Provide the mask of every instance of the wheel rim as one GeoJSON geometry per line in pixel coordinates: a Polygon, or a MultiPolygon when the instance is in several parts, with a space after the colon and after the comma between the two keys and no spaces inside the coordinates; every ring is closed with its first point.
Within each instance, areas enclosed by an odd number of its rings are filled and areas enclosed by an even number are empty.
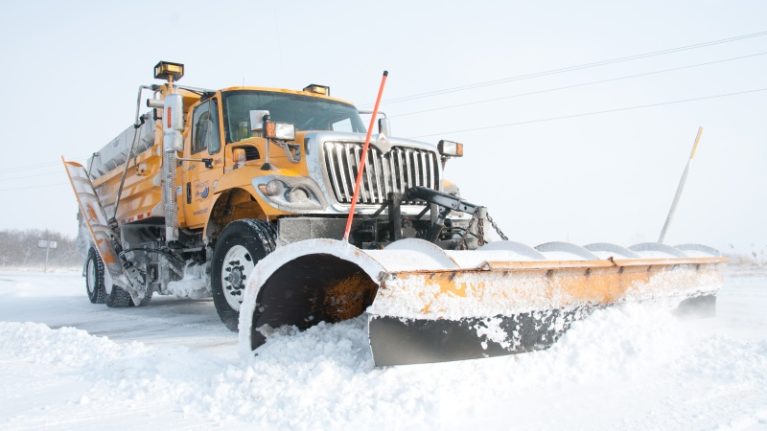
{"type": "Polygon", "coordinates": [[[225,255],[221,273],[222,289],[227,302],[232,309],[238,311],[242,302],[247,278],[255,267],[255,262],[250,252],[244,246],[238,245],[234,245],[229,249],[225,255]]]}
{"type": "Polygon", "coordinates": [[[94,283],[95,285],[96,272],[95,265],[93,259],[89,259],[88,262],[86,272],[86,287],[89,295],[93,295],[95,288],[94,283]]]}

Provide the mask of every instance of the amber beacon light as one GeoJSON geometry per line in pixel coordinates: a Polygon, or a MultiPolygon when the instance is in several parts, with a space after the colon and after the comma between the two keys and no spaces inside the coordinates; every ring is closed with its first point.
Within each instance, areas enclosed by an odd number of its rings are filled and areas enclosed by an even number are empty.
{"type": "Polygon", "coordinates": [[[154,68],[154,79],[161,79],[177,81],[183,77],[184,73],[184,65],[180,63],[168,62],[164,61],[160,61],[154,68]]]}

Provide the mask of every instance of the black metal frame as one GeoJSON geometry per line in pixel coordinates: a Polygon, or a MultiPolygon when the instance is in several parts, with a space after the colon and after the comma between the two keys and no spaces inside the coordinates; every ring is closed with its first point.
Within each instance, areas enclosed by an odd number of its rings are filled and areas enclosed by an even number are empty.
{"type": "Polygon", "coordinates": [[[402,193],[389,193],[384,204],[355,229],[355,235],[360,236],[365,234],[369,237],[378,241],[378,226],[380,214],[386,209],[388,214],[389,236],[388,240],[392,242],[403,238],[403,218],[401,210],[402,202],[408,202],[425,203],[425,208],[413,219],[420,222],[428,211],[429,215],[428,230],[422,238],[434,243],[438,241],[445,227],[447,219],[451,212],[459,212],[474,216],[482,206],[476,205],[464,200],[459,197],[425,187],[416,186],[407,189],[402,193]]]}

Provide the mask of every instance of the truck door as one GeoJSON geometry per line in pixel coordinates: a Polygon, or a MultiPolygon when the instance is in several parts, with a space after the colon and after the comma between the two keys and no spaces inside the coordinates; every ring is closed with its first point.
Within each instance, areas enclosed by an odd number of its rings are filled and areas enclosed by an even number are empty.
{"type": "Polygon", "coordinates": [[[210,158],[214,161],[212,168],[207,168],[203,162],[197,161],[183,161],[182,164],[185,177],[183,188],[185,218],[187,227],[195,228],[204,226],[207,215],[213,203],[213,195],[214,183],[220,176],[223,171],[223,153],[221,149],[218,108],[218,102],[214,97],[202,103],[195,108],[193,113],[191,135],[188,145],[185,145],[184,158],[191,159],[199,159],[210,158]]]}

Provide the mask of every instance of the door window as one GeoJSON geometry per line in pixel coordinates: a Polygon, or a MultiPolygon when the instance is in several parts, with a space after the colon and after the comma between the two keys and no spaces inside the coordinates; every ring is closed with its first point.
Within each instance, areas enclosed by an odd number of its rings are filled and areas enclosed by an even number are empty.
{"type": "Polygon", "coordinates": [[[217,104],[214,98],[203,103],[195,109],[193,120],[193,133],[191,149],[191,154],[196,154],[206,149],[209,154],[216,154],[220,149],[217,104]]]}

